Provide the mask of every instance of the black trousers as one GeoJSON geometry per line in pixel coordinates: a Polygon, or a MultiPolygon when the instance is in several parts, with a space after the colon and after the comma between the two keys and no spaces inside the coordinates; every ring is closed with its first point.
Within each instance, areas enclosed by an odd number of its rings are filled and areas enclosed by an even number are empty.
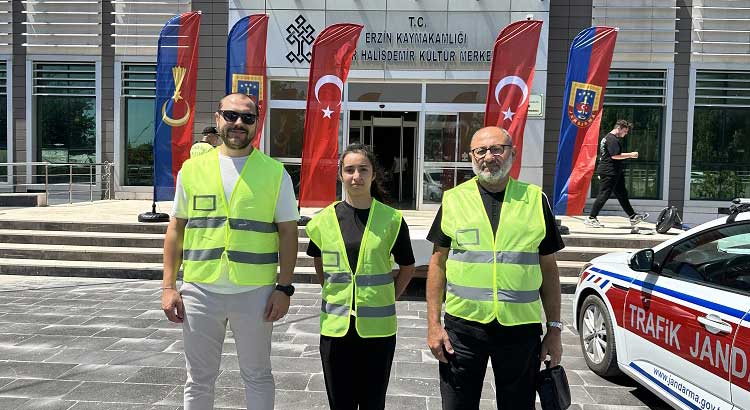
{"type": "Polygon", "coordinates": [[[385,400],[396,343],[396,336],[376,338],[361,338],[355,328],[354,316],[352,317],[348,333],[342,337],[332,337],[320,335],[320,352],[329,405],[332,410],[383,410],[385,406],[385,400]]]}
{"type": "Polygon", "coordinates": [[[497,322],[484,325],[468,326],[445,319],[445,327],[455,353],[451,355],[446,353],[448,363],[440,362],[439,367],[443,410],[475,410],[479,408],[488,358],[491,360],[495,379],[497,408],[505,410],[531,410],[535,409],[536,382],[540,367],[539,353],[541,346],[541,341],[538,335],[527,333],[510,339],[497,322]]]}
{"type": "Polygon", "coordinates": [[[625,186],[625,181],[623,172],[616,175],[599,175],[600,181],[599,188],[599,192],[590,212],[590,217],[596,218],[607,200],[614,194],[623,209],[628,216],[631,217],[636,214],[630,203],[627,190],[625,186]]]}

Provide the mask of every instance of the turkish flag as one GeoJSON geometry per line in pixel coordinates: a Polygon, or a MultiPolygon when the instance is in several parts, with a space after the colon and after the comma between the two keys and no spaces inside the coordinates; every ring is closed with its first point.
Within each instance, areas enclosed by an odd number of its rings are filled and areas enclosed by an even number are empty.
{"type": "MultiPolygon", "coordinates": [[[[497,37],[494,47],[485,111],[485,126],[496,126],[506,129],[512,137],[513,144],[516,148],[516,155],[510,173],[517,180],[522,162],[523,138],[531,90],[535,71],[536,58],[538,45],[543,21],[536,20],[524,20],[512,23],[504,28],[497,37]]],[[[541,146],[535,148],[542,150],[541,146]]]]}
{"type": "Polygon", "coordinates": [[[335,201],[338,152],[338,129],[343,89],[359,36],[363,26],[354,24],[335,24],[326,28],[317,38],[313,44],[308,86],[304,130],[299,203],[300,207],[324,207],[335,201]]]}

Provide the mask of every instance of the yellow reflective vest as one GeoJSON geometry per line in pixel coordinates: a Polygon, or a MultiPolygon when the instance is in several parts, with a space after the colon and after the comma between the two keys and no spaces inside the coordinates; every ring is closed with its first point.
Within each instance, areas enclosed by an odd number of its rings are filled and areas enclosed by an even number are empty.
{"type": "Polygon", "coordinates": [[[188,199],[188,219],[185,229],[183,245],[184,282],[213,283],[220,277],[223,264],[228,264],[229,280],[237,285],[268,285],[276,283],[278,260],[279,240],[274,218],[276,204],[280,189],[283,165],[254,148],[244,165],[229,200],[225,196],[218,159],[218,149],[184,162],[181,172],[181,180],[188,199]]]}
{"type": "Polygon", "coordinates": [[[542,277],[539,261],[538,247],[546,233],[543,210],[541,187],[520,182],[510,178],[505,191],[497,233],[494,233],[482,201],[476,177],[446,192],[443,199],[441,227],[443,232],[452,239],[450,252],[446,265],[446,312],[454,316],[481,323],[488,323],[496,319],[500,324],[508,326],[541,322],[541,305],[539,295],[542,277]]]}
{"type": "Polygon", "coordinates": [[[400,212],[373,199],[368,219],[360,248],[355,272],[351,271],[342,234],[335,211],[335,203],[325,208],[307,224],[306,229],[309,238],[320,248],[324,277],[320,322],[321,334],[326,336],[339,337],[346,335],[349,329],[352,303],[355,299],[356,329],[359,335],[364,338],[393,336],[397,331],[394,280],[391,273],[393,265],[391,251],[400,230],[402,216],[400,212]]]}

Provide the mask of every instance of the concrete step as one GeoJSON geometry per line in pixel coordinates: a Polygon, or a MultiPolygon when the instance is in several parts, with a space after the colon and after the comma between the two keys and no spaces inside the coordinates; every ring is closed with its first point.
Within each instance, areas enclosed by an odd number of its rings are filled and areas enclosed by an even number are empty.
{"type": "Polygon", "coordinates": [[[0,243],[33,244],[64,245],[110,247],[156,248],[163,248],[163,234],[155,234],[118,233],[100,232],[56,231],[34,230],[20,230],[0,229],[0,243]]]}
{"type": "Polygon", "coordinates": [[[163,259],[163,248],[119,247],[85,246],[45,244],[32,244],[0,243],[0,258],[57,260],[101,262],[131,262],[136,261],[144,263],[154,263],[161,264],[163,259]]]}
{"type": "Polygon", "coordinates": [[[558,261],[574,261],[587,262],[597,257],[608,253],[617,252],[629,252],[635,249],[623,248],[613,248],[591,247],[565,246],[567,247],[555,254],[558,261]]]}
{"type": "Polygon", "coordinates": [[[576,278],[579,276],[581,268],[587,263],[582,261],[574,261],[558,260],[557,263],[560,277],[565,277],[576,278]]]}

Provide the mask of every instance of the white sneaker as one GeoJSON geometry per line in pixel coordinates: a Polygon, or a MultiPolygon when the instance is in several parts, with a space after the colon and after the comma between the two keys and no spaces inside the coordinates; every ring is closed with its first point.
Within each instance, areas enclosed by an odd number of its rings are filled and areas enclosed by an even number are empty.
{"type": "Polygon", "coordinates": [[[584,225],[596,228],[602,228],[605,226],[600,222],[599,222],[597,218],[588,217],[588,218],[584,220],[584,225]]]}
{"type": "Polygon", "coordinates": [[[631,217],[630,220],[631,225],[634,226],[647,219],[649,215],[648,213],[637,213],[631,217]]]}

